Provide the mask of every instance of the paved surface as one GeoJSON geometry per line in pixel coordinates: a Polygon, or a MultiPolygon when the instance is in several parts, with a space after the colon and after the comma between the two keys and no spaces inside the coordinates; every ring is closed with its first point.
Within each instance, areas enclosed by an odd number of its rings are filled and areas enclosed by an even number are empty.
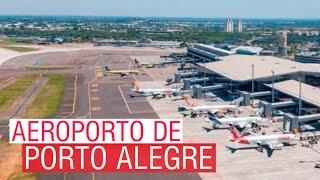
{"type": "MultiPolygon", "coordinates": [[[[285,147],[281,150],[274,151],[272,158],[268,158],[266,152],[262,153],[258,152],[255,147],[248,147],[244,145],[237,144],[229,141],[231,135],[228,129],[221,129],[213,130],[206,117],[200,117],[196,118],[184,117],[184,142],[202,142],[206,143],[211,142],[217,144],[217,173],[200,173],[200,178],[209,180],[214,179],[270,179],[271,177],[274,179],[319,179],[319,169],[314,169],[314,163],[318,160],[320,160],[320,144],[316,145],[312,148],[301,147],[301,144],[290,147],[285,147]],[[228,147],[237,149],[236,153],[231,153],[228,147]]],[[[183,116],[177,112],[177,107],[185,103],[181,99],[173,98],[166,98],[157,101],[149,99],[148,100],[160,118],[182,118],[183,116]]],[[[281,123],[272,123],[270,127],[263,129],[268,134],[274,134],[274,131],[281,129],[281,123]]]]}
{"type": "Polygon", "coordinates": [[[74,106],[75,106],[74,102],[76,94],[75,87],[77,79],[76,75],[68,75],[67,77],[67,81],[65,87],[60,106],[59,106],[57,114],[56,114],[55,118],[60,119],[62,119],[70,115],[74,112],[74,106]]]}
{"type": "MultiPolygon", "coordinates": [[[[78,81],[76,107],[73,117],[110,118],[158,118],[158,115],[154,111],[145,97],[139,97],[131,98],[131,85],[132,81],[136,80],[143,81],[152,79],[148,76],[144,75],[139,75],[136,77],[125,77],[111,76],[100,78],[95,77],[94,71],[94,67],[99,66],[103,66],[107,64],[113,69],[129,69],[133,68],[131,65],[131,56],[111,53],[112,54],[105,53],[101,56],[96,56],[87,61],[83,61],[77,68],[78,76],[79,80],[78,81]]],[[[142,173],[120,173],[122,174],[114,173],[75,173],[71,174],[39,174],[37,178],[46,180],[55,179],[117,179],[179,179],[186,179],[196,180],[201,178],[196,174],[182,174],[142,173]]],[[[137,69],[142,72],[142,69],[137,69]]]]}
{"type": "MultiPolygon", "coordinates": [[[[201,174],[162,174],[127,174],[108,173],[54,174],[39,174],[39,179],[49,180],[54,179],[147,179],[242,179],[270,179],[270,177],[277,179],[319,179],[319,170],[313,167],[315,162],[320,159],[319,153],[320,145],[317,145],[312,148],[304,148],[299,146],[293,147],[285,147],[280,151],[276,151],[272,157],[268,158],[266,154],[257,152],[254,147],[250,148],[229,142],[230,134],[227,129],[212,130],[205,117],[194,118],[184,117],[184,142],[212,142],[217,143],[217,173],[201,174]],[[230,153],[227,147],[240,148],[234,153],[230,153]]],[[[158,100],[143,97],[135,98],[129,98],[131,83],[132,80],[147,81],[153,80],[159,83],[164,82],[165,79],[172,74],[175,67],[168,67],[164,69],[137,69],[140,71],[151,75],[150,76],[140,75],[136,77],[111,77],[96,78],[94,72],[94,66],[101,66],[108,64],[113,69],[125,69],[132,68],[130,64],[130,57],[134,55],[153,54],[149,52],[124,52],[120,51],[114,52],[109,51],[102,54],[99,52],[87,57],[72,59],[72,56],[66,58],[73,64],[77,66],[76,71],[79,77],[77,88],[76,108],[73,117],[77,118],[82,117],[103,118],[132,118],[136,117],[155,118],[183,118],[183,116],[177,112],[177,107],[184,103],[181,99],[175,98],[166,98],[158,100]]],[[[6,78],[20,73],[20,75],[34,73],[33,71],[20,71],[19,68],[23,67],[23,63],[18,63],[7,61],[5,69],[0,69],[0,73],[6,78]]],[[[70,74],[70,70],[57,70],[51,72],[70,74]]],[[[278,124],[267,129],[267,133],[271,134],[278,124]]],[[[33,64],[36,56],[30,59],[26,59],[27,64],[33,64]]],[[[50,65],[50,61],[44,59],[40,64],[50,65]]],[[[0,121],[0,134],[2,130],[1,127],[8,122],[0,121]]],[[[65,61],[62,56],[58,56],[61,57],[60,62],[65,61]]],[[[60,63],[53,63],[54,66],[60,63]]],[[[164,86],[164,84],[158,84],[157,85],[164,86]]],[[[56,60],[54,57],[52,61],[56,60]]]]}

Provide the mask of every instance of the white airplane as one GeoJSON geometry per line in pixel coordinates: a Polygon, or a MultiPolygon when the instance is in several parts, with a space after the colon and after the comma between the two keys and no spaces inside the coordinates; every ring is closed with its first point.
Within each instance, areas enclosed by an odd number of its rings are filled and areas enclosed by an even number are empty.
{"type": "Polygon", "coordinates": [[[296,145],[300,138],[294,134],[286,134],[270,135],[250,136],[245,136],[241,135],[237,129],[233,126],[232,125],[231,130],[233,137],[234,138],[230,140],[241,144],[255,145],[260,146],[258,148],[259,152],[263,152],[263,148],[267,148],[266,149],[268,153],[268,157],[272,156],[273,150],[277,149],[281,149],[284,145],[296,145]]]}
{"type": "Polygon", "coordinates": [[[264,120],[263,118],[258,116],[256,117],[243,117],[225,118],[219,118],[210,115],[209,118],[211,120],[213,128],[215,128],[219,125],[228,126],[235,126],[240,128],[244,128],[248,126],[253,124],[257,125],[264,122],[264,120]]]}
{"type": "MultiPolygon", "coordinates": [[[[134,92],[143,96],[151,96],[158,99],[161,98],[163,98],[167,96],[175,96],[179,95],[180,91],[177,89],[170,88],[162,89],[142,89],[140,85],[136,82],[133,82],[134,89],[130,89],[134,92]]],[[[134,97],[133,95],[132,97],[134,97]]]]}
{"type": "Polygon", "coordinates": [[[140,72],[137,70],[112,70],[107,66],[105,66],[105,72],[108,74],[116,75],[125,76],[134,75],[138,75],[140,72]]]}
{"type": "Polygon", "coordinates": [[[189,111],[191,112],[191,116],[194,117],[199,114],[214,114],[218,112],[222,112],[224,113],[229,111],[233,112],[238,110],[238,106],[234,105],[197,105],[193,102],[189,100],[191,99],[187,96],[182,96],[182,97],[185,101],[187,105],[185,106],[186,105],[179,106],[178,110],[179,112],[184,111],[189,111]]]}

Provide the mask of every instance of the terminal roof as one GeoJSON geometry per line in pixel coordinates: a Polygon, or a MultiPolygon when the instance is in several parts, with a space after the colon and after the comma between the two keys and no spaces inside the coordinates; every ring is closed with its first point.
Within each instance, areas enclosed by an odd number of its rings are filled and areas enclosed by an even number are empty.
{"type": "Polygon", "coordinates": [[[200,66],[204,67],[208,70],[230,79],[234,81],[240,82],[251,81],[253,75],[254,79],[264,79],[272,77],[272,70],[275,76],[279,76],[291,74],[301,72],[311,72],[320,73],[320,64],[305,64],[293,61],[271,56],[260,56],[238,55],[232,55],[230,56],[220,57],[221,61],[218,61],[204,64],[200,64],[200,66]],[[254,71],[252,76],[252,68],[254,71]]]}
{"type": "MultiPolygon", "coordinates": [[[[320,88],[315,87],[304,83],[301,83],[301,97],[302,101],[306,102],[315,106],[320,107],[320,88]]],[[[286,80],[288,81],[284,81],[276,83],[274,85],[275,90],[279,91],[283,93],[296,98],[299,99],[299,81],[291,80],[286,80]]],[[[272,84],[267,84],[267,86],[272,87],[272,84]]]]}

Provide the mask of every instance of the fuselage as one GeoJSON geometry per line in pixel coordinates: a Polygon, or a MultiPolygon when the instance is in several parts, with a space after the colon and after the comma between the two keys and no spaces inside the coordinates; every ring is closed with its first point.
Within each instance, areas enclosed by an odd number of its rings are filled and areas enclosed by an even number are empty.
{"type": "Polygon", "coordinates": [[[106,72],[111,73],[115,73],[113,74],[122,73],[128,73],[137,74],[140,72],[136,70],[111,70],[106,72]]]}
{"type": "Polygon", "coordinates": [[[140,94],[146,94],[150,95],[157,94],[163,94],[168,95],[166,94],[170,95],[168,94],[178,93],[178,90],[176,89],[142,89],[138,90],[132,89],[132,91],[133,91],[140,94]]]}
{"type": "Polygon", "coordinates": [[[191,111],[195,113],[202,112],[217,111],[221,111],[225,110],[229,111],[233,111],[237,109],[237,106],[231,105],[199,105],[201,106],[187,107],[185,108],[189,111],[191,111]]]}
{"type": "Polygon", "coordinates": [[[296,135],[292,134],[281,134],[277,135],[271,135],[253,136],[248,136],[242,137],[236,140],[240,143],[243,144],[257,145],[256,144],[266,145],[271,142],[282,143],[286,143],[295,142],[299,140],[299,139],[296,135]]]}
{"type": "Polygon", "coordinates": [[[261,117],[237,117],[235,118],[212,118],[210,119],[214,122],[212,123],[223,125],[235,125],[239,124],[244,123],[250,124],[263,121],[263,118],[261,117]]]}

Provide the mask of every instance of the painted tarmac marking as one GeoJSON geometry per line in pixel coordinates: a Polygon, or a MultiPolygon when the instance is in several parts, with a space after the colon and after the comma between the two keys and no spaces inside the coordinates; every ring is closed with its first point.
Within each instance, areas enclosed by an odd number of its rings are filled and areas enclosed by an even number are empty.
{"type": "Polygon", "coordinates": [[[98,89],[91,89],[91,92],[98,92],[100,90],[98,89]]]}
{"type": "Polygon", "coordinates": [[[132,101],[127,101],[127,103],[136,103],[145,102],[149,102],[146,100],[134,100],[132,101]]]}
{"type": "Polygon", "coordinates": [[[146,114],[153,113],[155,112],[151,110],[149,111],[134,111],[133,115],[134,114],[146,114]]]}
{"type": "Polygon", "coordinates": [[[129,114],[132,114],[127,102],[128,101],[126,101],[120,86],[118,86],[120,92],[123,99],[128,110],[129,114]]]}
{"type": "Polygon", "coordinates": [[[73,104],[65,104],[62,106],[67,107],[73,106],[73,104]]]}
{"type": "Polygon", "coordinates": [[[101,107],[93,107],[90,109],[94,112],[101,111],[101,107]]]}
{"type": "Polygon", "coordinates": [[[98,97],[92,97],[91,100],[96,101],[101,99],[98,97]]]}
{"type": "Polygon", "coordinates": [[[99,84],[91,84],[91,87],[94,88],[99,87],[99,84]]]}

